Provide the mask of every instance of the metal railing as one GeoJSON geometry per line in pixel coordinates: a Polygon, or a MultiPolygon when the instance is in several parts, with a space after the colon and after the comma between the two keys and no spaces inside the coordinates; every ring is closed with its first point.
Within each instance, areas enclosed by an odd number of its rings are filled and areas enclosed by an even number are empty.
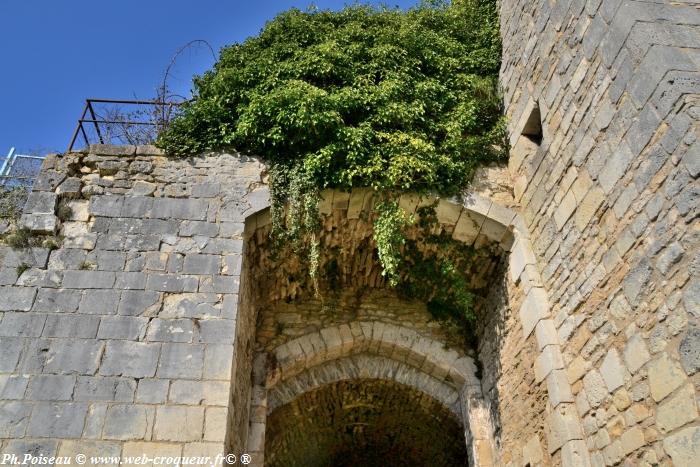
{"type": "Polygon", "coordinates": [[[39,173],[43,157],[39,156],[23,155],[15,153],[15,148],[12,147],[0,165],[0,187],[4,188],[25,187],[30,188],[33,184],[35,179],[39,173]]]}
{"type": "Polygon", "coordinates": [[[148,144],[153,142],[161,132],[166,129],[171,121],[178,113],[182,102],[165,102],[149,100],[135,100],[93,99],[86,99],[85,106],[68,146],[68,152],[72,151],[80,135],[86,146],[97,143],[104,144],[148,144]]]}

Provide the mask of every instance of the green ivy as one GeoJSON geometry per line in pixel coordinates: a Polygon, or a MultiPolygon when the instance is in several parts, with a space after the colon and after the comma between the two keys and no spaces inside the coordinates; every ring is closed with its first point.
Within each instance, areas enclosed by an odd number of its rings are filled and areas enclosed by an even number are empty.
{"type": "MultiPolygon", "coordinates": [[[[405,252],[410,250],[404,232],[413,219],[401,212],[396,199],[404,192],[453,196],[466,189],[476,167],[506,158],[505,130],[497,84],[501,48],[495,0],[457,0],[450,2],[431,0],[407,11],[354,4],[338,12],[288,10],[267,23],[259,35],[224,49],[213,69],[194,79],[194,98],[157,142],[169,154],[181,156],[228,148],[262,157],[269,164],[274,238],[308,257],[313,276],[318,268],[319,247],[316,233],[319,229],[318,194],[324,188],[371,187],[384,198],[379,205],[374,234],[378,257],[391,284],[398,286],[407,277],[405,252]]],[[[447,281],[452,289],[466,290],[455,277],[456,260],[431,266],[412,264],[415,270],[423,269],[431,282],[447,281]]],[[[466,294],[451,305],[467,309],[471,300],[466,294]]]]}

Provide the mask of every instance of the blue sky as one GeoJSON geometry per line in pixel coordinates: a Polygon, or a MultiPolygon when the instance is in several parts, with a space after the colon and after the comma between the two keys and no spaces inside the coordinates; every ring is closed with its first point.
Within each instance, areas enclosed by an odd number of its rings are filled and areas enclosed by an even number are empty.
{"type": "MultiPolygon", "coordinates": [[[[217,53],[222,46],[241,41],[259,31],[266,21],[292,6],[304,9],[312,2],[287,0],[258,1],[220,0],[132,0],[106,1],[84,0],[0,0],[0,17],[3,21],[0,43],[0,88],[3,92],[0,107],[0,155],[4,155],[13,145],[22,153],[65,151],[86,97],[128,99],[136,97],[144,99],[152,97],[164,70],[179,47],[194,39],[207,40],[217,53]]],[[[181,94],[189,93],[192,76],[211,67],[213,59],[205,48],[197,48],[179,57],[170,86],[181,94]]],[[[344,0],[318,0],[313,3],[320,8],[338,9],[351,2],[344,0]]],[[[417,4],[418,0],[362,1],[406,8],[417,4]]]]}

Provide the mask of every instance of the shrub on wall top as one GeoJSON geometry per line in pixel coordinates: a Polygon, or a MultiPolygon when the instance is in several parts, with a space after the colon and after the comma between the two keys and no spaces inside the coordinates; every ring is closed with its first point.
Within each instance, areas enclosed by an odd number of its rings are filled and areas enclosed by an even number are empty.
{"type": "Polygon", "coordinates": [[[318,227],[317,191],[324,188],[371,187],[385,196],[375,228],[379,259],[395,283],[401,242],[400,231],[406,224],[397,210],[396,196],[404,191],[455,195],[466,187],[476,167],[505,157],[504,128],[497,89],[497,76],[500,63],[500,43],[495,0],[465,0],[452,2],[428,1],[408,11],[357,5],[335,12],[290,10],[269,21],[258,36],[223,49],[215,68],[194,79],[194,98],[158,142],[169,154],[185,156],[228,147],[263,158],[270,165],[275,237],[306,246],[311,262],[318,258],[313,232],[318,227]],[[279,206],[287,201],[291,207],[286,213],[279,206]]]}

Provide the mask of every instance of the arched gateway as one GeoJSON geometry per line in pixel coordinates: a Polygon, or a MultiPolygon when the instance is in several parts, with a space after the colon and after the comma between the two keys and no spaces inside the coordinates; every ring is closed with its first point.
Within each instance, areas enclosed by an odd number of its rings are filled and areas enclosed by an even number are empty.
{"type": "MultiPolygon", "coordinates": [[[[255,465],[350,465],[353,461],[371,465],[419,465],[437,462],[441,465],[498,465],[494,409],[483,389],[474,357],[478,350],[431,318],[424,304],[402,298],[388,288],[366,250],[371,231],[367,218],[376,197],[368,189],[349,192],[325,191],[321,205],[324,222],[321,241],[339,272],[331,290],[312,293],[305,268],[293,259],[281,267],[269,259],[269,213],[266,206],[246,219],[245,240],[234,381],[253,375],[239,394],[241,404],[248,396],[251,408],[234,412],[232,427],[239,427],[246,437],[229,436],[230,451],[250,451],[255,465]]],[[[518,284],[525,301],[519,313],[526,335],[541,328],[543,352],[558,352],[558,344],[549,336],[546,299],[540,287],[527,235],[523,235],[516,212],[474,192],[461,199],[430,199],[406,195],[400,201],[405,210],[414,213],[419,206],[435,203],[439,229],[477,249],[471,284],[486,292],[505,271],[503,262],[509,258],[511,279],[518,284]]],[[[555,367],[541,370],[551,382],[550,391],[571,394],[566,381],[555,367]]]]}

